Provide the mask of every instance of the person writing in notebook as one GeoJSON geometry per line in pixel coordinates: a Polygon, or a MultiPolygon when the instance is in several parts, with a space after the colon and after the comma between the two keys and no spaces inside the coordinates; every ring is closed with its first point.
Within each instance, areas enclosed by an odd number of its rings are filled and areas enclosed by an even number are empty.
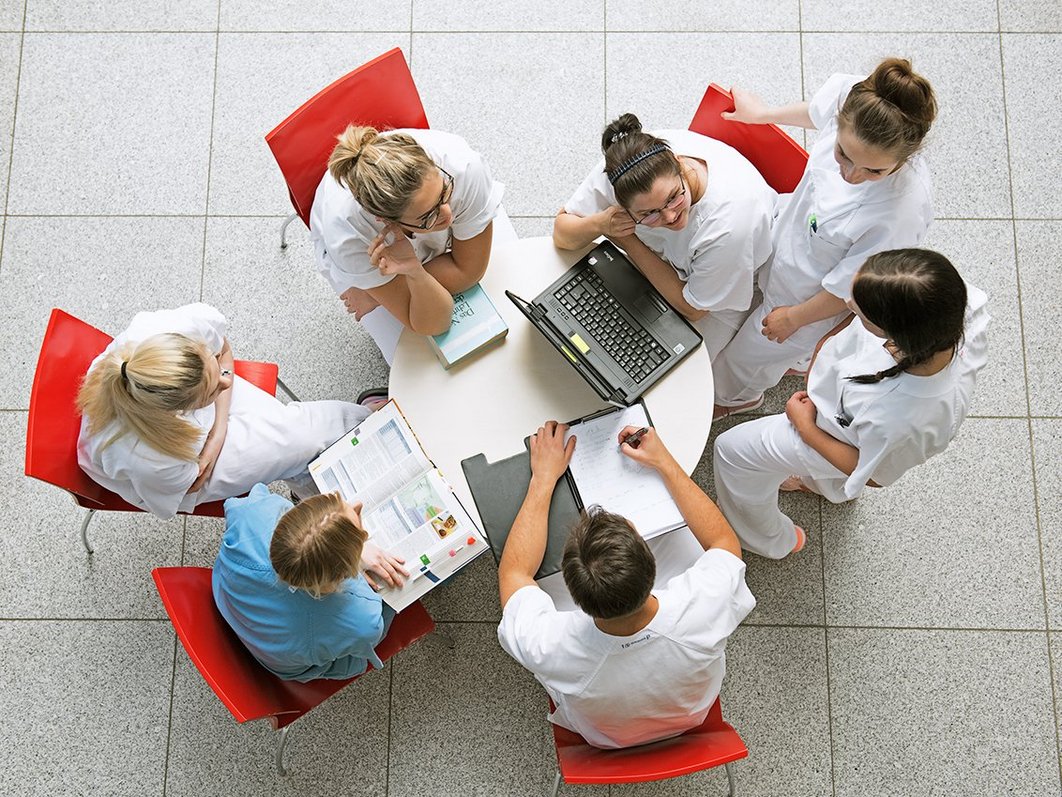
{"type": "Polygon", "coordinates": [[[570,534],[563,557],[562,576],[579,611],[560,612],[534,580],[546,547],[548,512],[553,492],[575,449],[575,437],[564,443],[567,426],[548,420],[531,439],[532,476],[525,499],[508,537],[499,566],[499,586],[503,615],[498,631],[501,646],[543,684],[555,706],[549,720],[582,735],[588,743],[601,748],[622,748],[676,736],[702,723],[719,693],[725,670],[725,641],[756,604],[745,582],[740,546],[733,530],[708,496],[683,471],[652,428],[632,445],[626,442],[638,429],[628,425],[617,440],[622,454],[659,472],[704,553],[685,571],[654,591],[656,560],[643,539],[626,519],[593,506],[570,534]]]}

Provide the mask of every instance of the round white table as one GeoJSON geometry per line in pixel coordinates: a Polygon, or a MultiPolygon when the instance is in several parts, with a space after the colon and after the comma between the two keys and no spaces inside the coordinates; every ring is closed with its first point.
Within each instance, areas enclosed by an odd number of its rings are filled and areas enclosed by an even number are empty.
{"type": "MultiPolygon", "coordinates": [[[[474,520],[480,522],[460,464],[462,460],[483,452],[490,463],[523,451],[523,440],[547,420],[569,421],[607,406],[562,356],[504,295],[507,289],[529,301],[579,259],[586,250],[571,252],[556,249],[548,236],[515,241],[495,248],[481,284],[510,328],[505,340],[446,371],[423,336],[403,331],[391,369],[389,389],[433,462],[443,473],[474,520]]],[[[714,397],[710,362],[706,349],[701,345],[643,396],[653,425],[681,465],[691,474],[701,457],[709,435],[714,397]]]]}

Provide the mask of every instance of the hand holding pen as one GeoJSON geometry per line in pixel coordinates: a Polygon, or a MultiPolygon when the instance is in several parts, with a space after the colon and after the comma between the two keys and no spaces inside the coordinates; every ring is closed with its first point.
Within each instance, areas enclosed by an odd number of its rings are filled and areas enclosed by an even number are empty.
{"type": "Polygon", "coordinates": [[[657,434],[655,429],[651,427],[637,427],[629,425],[619,432],[618,441],[621,453],[640,464],[659,470],[675,461],[672,456],[657,434]]]}

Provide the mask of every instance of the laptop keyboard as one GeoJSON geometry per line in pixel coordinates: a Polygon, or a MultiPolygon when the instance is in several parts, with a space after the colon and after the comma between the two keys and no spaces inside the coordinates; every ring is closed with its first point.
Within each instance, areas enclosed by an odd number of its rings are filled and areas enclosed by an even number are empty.
{"type": "Polygon", "coordinates": [[[555,297],[591,335],[600,348],[610,355],[631,378],[638,383],[670,357],[670,353],[640,326],[632,323],[628,315],[604,286],[600,277],[593,269],[587,268],[555,292],[555,297]]]}

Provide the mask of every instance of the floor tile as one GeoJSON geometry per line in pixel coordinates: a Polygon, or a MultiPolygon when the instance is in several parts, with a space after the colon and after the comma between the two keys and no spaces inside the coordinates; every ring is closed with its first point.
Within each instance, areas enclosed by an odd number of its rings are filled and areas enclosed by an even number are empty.
{"type": "Polygon", "coordinates": [[[341,0],[275,0],[265,4],[248,0],[220,0],[220,30],[225,31],[317,31],[340,32],[375,31],[399,31],[408,32],[410,24],[410,9],[408,3],[387,2],[383,3],[359,3],[355,6],[341,0]]]}
{"type": "Polygon", "coordinates": [[[1014,206],[1014,215],[1018,218],[1062,218],[1062,203],[1051,175],[1058,171],[1048,164],[1057,165],[1062,154],[1062,134],[1057,125],[1044,122],[1057,117],[1057,110],[1062,102],[1062,92],[1056,80],[1044,80],[1044,75],[1058,75],[1062,70],[1062,32],[1051,35],[1007,34],[1002,35],[1014,206]]]}
{"type": "Polygon", "coordinates": [[[21,33],[0,33],[0,198],[6,199],[17,88],[17,79],[20,61],[21,33]]]}
{"type": "Polygon", "coordinates": [[[4,751],[4,793],[23,797],[92,794],[138,797],[162,794],[173,654],[173,636],[168,624],[160,622],[104,622],[0,621],[0,669],[4,674],[0,691],[0,706],[5,720],[0,726],[0,750],[4,751]]]}
{"type": "Polygon", "coordinates": [[[1027,363],[1030,412],[1034,415],[1062,416],[1062,393],[1056,387],[1062,383],[1062,362],[1058,355],[1058,342],[1062,337],[1062,321],[1057,310],[1062,304],[1062,288],[1057,278],[1057,254],[1059,237],[1062,233],[1062,221],[1020,221],[1015,224],[1027,363]]]}
{"type": "Polygon", "coordinates": [[[391,703],[390,797],[421,795],[426,783],[438,794],[460,794],[469,797],[499,797],[546,793],[554,773],[553,752],[547,717],[547,695],[537,682],[499,647],[495,625],[458,623],[441,625],[456,643],[451,651],[439,639],[427,638],[393,660],[393,683],[391,703]]]}
{"type": "Polygon", "coordinates": [[[942,34],[906,33],[859,34],[825,33],[803,35],[805,90],[810,98],[832,73],[869,74],[882,58],[895,55],[910,58],[915,70],[929,79],[934,89],[939,107],[938,117],[924,144],[934,181],[935,211],[937,218],[1010,217],[1009,181],[998,35],[992,34],[942,34]],[[977,152],[977,168],[970,168],[970,156],[977,152]]]}
{"type": "Polygon", "coordinates": [[[1000,28],[1003,31],[1045,32],[1062,32],[1062,6],[1052,0],[999,0],[1000,28]]]}
{"type": "MultiPolygon", "coordinates": [[[[640,3],[635,0],[607,0],[607,28],[611,31],[773,31],[781,30],[792,31],[799,29],[800,12],[798,0],[768,0],[764,2],[746,3],[739,0],[725,0],[719,3],[708,0],[691,0],[684,2],[676,0],[648,3],[640,3]]],[[[676,73],[667,73],[671,78],[676,73]]]]}
{"type": "Polygon", "coordinates": [[[193,666],[183,649],[178,649],[173,701],[166,795],[216,796],[220,797],[321,794],[325,788],[337,794],[356,794],[368,797],[383,797],[386,793],[389,668],[363,676],[298,720],[291,728],[284,759],[291,774],[280,777],[273,766],[278,737],[267,719],[238,724],[193,666]]]}
{"type": "Polygon", "coordinates": [[[1024,360],[1022,346],[1013,227],[1010,221],[992,220],[971,221],[940,219],[932,224],[923,246],[944,253],[969,283],[985,291],[989,297],[988,308],[993,320],[989,329],[989,360],[979,377],[970,415],[1024,416],[1027,410],[1024,360]]]}
{"type": "Polygon", "coordinates": [[[217,24],[217,3],[210,0],[188,0],[178,3],[146,3],[135,0],[110,0],[105,3],[89,0],[27,0],[25,30],[33,31],[214,31],[217,24]]]}
{"type": "Polygon", "coordinates": [[[845,3],[842,13],[839,7],[824,0],[801,0],[801,23],[804,31],[991,31],[998,30],[997,8],[994,0],[943,0],[931,4],[910,0],[885,4],[877,3],[872,0],[856,0],[845,3]]]}
{"type": "Polygon", "coordinates": [[[0,0],[0,31],[21,31],[23,23],[25,0],[0,0]]]}
{"type": "Polygon", "coordinates": [[[424,604],[433,618],[439,622],[464,621],[485,622],[494,627],[501,619],[501,608],[499,600],[497,566],[490,552],[483,554],[448,580],[431,591],[424,599],[424,604]]]}
{"type": "Polygon", "coordinates": [[[823,502],[827,623],[833,625],[908,626],[1044,629],[1043,599],[1026,421],[968,418],[948,450],[883,489],[867,488],[860,499],[840,505],[823,502]]]}
{"type": "Polygon", "coordinates": [[[443,4],[426,0],[412,0],[413,31],[437,32],[503,31],[512,32],[551,31],[602,31],[604,24],[606,0],[578,0],[574,2],[559,0],[544,0],[534,3],[527,3],[520,0],[465,0],[459,3],[443,4]]]}
{"type": "Polygon", "coordinates": [[[0,298],[0,332],[7,343],[0,351],[0,408],[28,408],[30,388],[41,342],[52,307],[59,307],[113,335],[125,328],[138,310],[172,307],[199,300],[203,223],[201,219],[151,218],[7,218],[1,268],[6,288],[0,298]]]}
{"type": "Polygon", "coordinates": [[[8,213],[26,214],[201,214],[205,205],[214,66],[215,38],[212,34],[122,33],[97,34],[33,33],[24,37],[17,120],[9,192],[8,213]],[[55,170],[57,152],[64,164],[76,164],[76,168],[62,168],[60,191],[55,170]]]}
{"type": "Polygon", "coordinates": [[[284,180],[263,137],[308,99],[335,80],[397,45],[408,51],[409,34],[360,33],[226,33],[219,36],[216,97],[209,206],[211,215],[285,215],[292,212],[284,180]]]}
{"type": "Polygon", "coordinates": [[[238,357],[276,362],[280,367],[280,376],[301,400],[338,399],[352,401],[365,388],[388,385],[388,370],[374,342],[354,319],[316,269],[308,232],[299,220],[288,229],[288,249],[279,249],[279,218],[212,218],[208,222],[203,299],[221,309],[229,320],[229,338],[238,357]]]}
{"type": "Polygon", "coordinates": [[[1062,503],[1058,498],[1062,493],[1062,419],[1034,420],[1032,424],[1038,499],[1040,534],[1046,592],[1048,625],[1052,629],[1062,629],[1062,503]]]}
{"type": "Polygon", "coordinates": [[[511,219],[515,229],[519,238],[542,237],[552,237],[554,216],[545,216],[537,217],[526,216],[511,219]]]}
{"type": "Polygon", "coordinates": [[[473,149],[483,153],[495,179],[506,184],[504,203],[509,216],[553,215],[598,158],[593,142],[600,133],[603,115],[602,39],[601,34],[567,33],[548,36],[514,33],[480,34],[414,34],[412,71],[433,127],[462,135],[473,149]],[[519,102],[500,102],[502,97],[519,98],[519,102]]]}
{"type": "Polygon", "coordinates": [[[24,412],[1,412],[0,417],[0,442],[4,443],[0,460],[0,478],[14,489],[5,491],[0,500],[3,522],[0,537],[0,554],[7,564],[0,573],[0,616],[10,618],[157,618],[165,616],[149,573],[153,567],[179,564],[184,524],[183,518],[164,522],[144,513],[97,512],[88,529],[96,553],[88,555],[81,544],[80,526],[87,510],[80,509],[62,489],[23,476],[26,418],[24,412]]]}
{"type": "Polygon", "coordinates": [[[835,629],[828,632],[836,797],[906,797],[913,794],[954,795],[1058,795],[1059,773],[1046,639],[1044,633],[957,632],[901,630],[835,629]]]}

